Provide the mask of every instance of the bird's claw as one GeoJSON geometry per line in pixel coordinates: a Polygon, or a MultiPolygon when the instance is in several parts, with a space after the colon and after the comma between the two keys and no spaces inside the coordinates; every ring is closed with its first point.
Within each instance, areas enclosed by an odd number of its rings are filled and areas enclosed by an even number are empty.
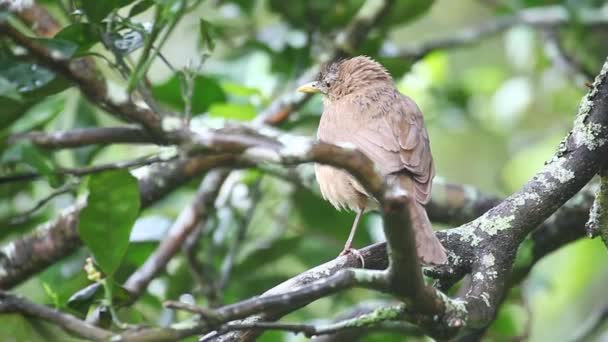
{"type": "Polygon", "coordinates": [[[347,247],[339,254],[339,256],[343,256],[345,255],[352,254],[358,258],[360,260],[361,264],[361,268],[365,268],[365,261],[363,256],[358,250],[353,248],[347,247]]]}

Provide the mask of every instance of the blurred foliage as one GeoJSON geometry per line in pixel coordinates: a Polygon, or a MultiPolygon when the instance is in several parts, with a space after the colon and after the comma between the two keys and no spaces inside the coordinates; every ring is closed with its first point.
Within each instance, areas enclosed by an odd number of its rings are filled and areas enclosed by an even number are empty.
{"type": "MultiPolygon", "coordinates": [[[[195,122],[215,127],[220,119],[250,121],[291,84],[300,72],[315,63],[368,0],[323,1],[235,0],[137,0],[75,1],[51,0],[39,1],[63,26],[54,37],[36,40],[64,56],[92,58],[107,79],[112,96],[123,96],[126,90],[138,99],[142,88],[147,88],[163,110],[181,113],[189,106],[195,122]]],[[[560,5],[577,16],[584,11],[608,11],[603,0],[514,0],[496,1],[402,0],[373,28],[358,52],[378,58],[391,72],[400,90],[414,98],[425,113],[439,176],[455,183],[470,183],[490,193],[505,195],[516,190],[549,158],[570,126],[579,101],[586,89],[549,59],[541,31],[518,26],[462,49],[437,50],[416,62],[389,53],[403,46],[450,35],[454,30],[490,20],[496,20],[530,7],[560,5]]],[[[191,296],[200,305],[231,303],[258,294],[307,269],[333,258],[341,249],[354,215],[337,211],[313,193],[259,172],[237,171],[227,180],[195,251],[211,280],[226,278],[225,286],[217,291],[216,303],[211,303],[195,280],[184,255],[177,256],[133,308],[119,310],[120,317],[133,323],[166,324],[188,317],[162,309],[161,300],[191,296]]],[[[0,175],[37,172],[44,176],[31,182],[0,184],[0,238],[4,243],[26,232],[77,201],[73,193],[57,196],[18,225],[10,221],[74,178],[56,173],[61,167],[82,167],[160,153],[164,148],[133,146],[89,147],[53,152],[34,147],[31,143],[7,144],[8,136],[35,130],[49,131],[116,125],[119,121],[85,100],[65,79],[44,68],[0,36],[0,175]]],[[[190,202],[200,178],[188,184],[155,205],[140,212],[136,180],[125,171],[103,173],[79,181],[81,194],[88,192],[89,204],[82,214],[79,229],[87,248],[56,264],[19,287],[17,291],[35,300],[84,317],[98,307],[104,296],[97,286],[91,287],[83,268],[86,256],[93,255],[100,270],[122,283],[152,252],[182,208],[190,202]]],[[[598,241],[580,241],[543,260],[522,285],[511,291],[487,335],[487,341],[507,341],[526,335],[531,341],[568,340],[585,335],[589,319],[608,306],[602,283],[608,280],[606,252],[598,241]]],[[[576,20],[558,31],[563,49],[594,74],[608,52],[605,29],[590,30],[576,20]]],[[[0,329],[0,341],[72,340],[59,329],[37,320],[12,315],[1,318],[12,329],[0,329]]],[[[285,317],[292,322],[331,317],[377,295],[358,289],[319,301],[285,317]]],[[[321,101],[316,97],[280,126],[298,134],[313,135],[321,113],[321,101]]],[[[379,217],[373,213],[366,215],[354,245],[363,246],[383,239],[379,217]]],[[[303,338],[279,332],[263,334],[261,341],[295,341],[303,338]]],[[[370,334],[364,341],[402,341],[404,337],[393,334],[370,334]]],[[[606,339],[606,324],[590,333],[589,339],[606,339]]],[[[122,289],[112,284],[115,304],[120,301],[122,289]]],[[[132,171],[135,176],[145,174],[146,167],[132,171]]]]}

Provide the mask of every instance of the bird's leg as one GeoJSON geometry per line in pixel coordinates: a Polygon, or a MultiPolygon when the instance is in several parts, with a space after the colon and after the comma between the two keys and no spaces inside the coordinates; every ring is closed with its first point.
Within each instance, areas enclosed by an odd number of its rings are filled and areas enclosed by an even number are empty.
{"type": "Polygon", "coordinates": [[[357,210],[356,216],[354,221],[348,238],[346,242],[343,250],[340,254],[340,256],[345,255],[351,253],[358,257],[360,260],[363,268],[365,268],[365,263],[363,257],[358,250],[352,248],[352,243],[358,227],[359,221],[362,215],[364,210],[362,207],[357,210]]]}
{"type": "Polygon", "coordinates": [[[352,249],[352,242],[356,233],[360,219],[363,213],[363,211],[360,207],[357,211],[356,216],[351,229],[350,232],[349,236],[346,242],[344,247],[344,251],[346,251],[352,249]]]}

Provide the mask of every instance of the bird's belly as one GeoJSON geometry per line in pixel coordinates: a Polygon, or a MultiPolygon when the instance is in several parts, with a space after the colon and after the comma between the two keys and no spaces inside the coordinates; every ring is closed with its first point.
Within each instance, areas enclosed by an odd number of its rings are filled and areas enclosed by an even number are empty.
{"type": "Polygon", "coordinates": [[[319,184],[322,195],[327,200],[337,209],[347,208],[354,211],[366,208],[368,199],[362,186],[351,176],[346,172],[330,166],[315,164],[315,172],[316,178],[319,184]]]}

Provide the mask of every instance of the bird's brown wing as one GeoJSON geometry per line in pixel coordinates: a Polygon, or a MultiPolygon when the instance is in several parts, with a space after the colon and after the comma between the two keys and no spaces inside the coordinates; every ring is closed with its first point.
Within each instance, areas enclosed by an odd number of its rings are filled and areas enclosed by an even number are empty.
{"type": "Polygon", "coordinates": [[[362,107],[352,100],[346,109],[358,114],[362,121],[348,132],[351,141],[381,168],[383,173],[390,174],[406,171],[411,174],[415,182],[415,194],[418,202],[425,204],[429,201],[434,169],[428,134],[424,125],[423,115],[413,100],[395,90],[375,95],[373,103],[362,107]]]}

